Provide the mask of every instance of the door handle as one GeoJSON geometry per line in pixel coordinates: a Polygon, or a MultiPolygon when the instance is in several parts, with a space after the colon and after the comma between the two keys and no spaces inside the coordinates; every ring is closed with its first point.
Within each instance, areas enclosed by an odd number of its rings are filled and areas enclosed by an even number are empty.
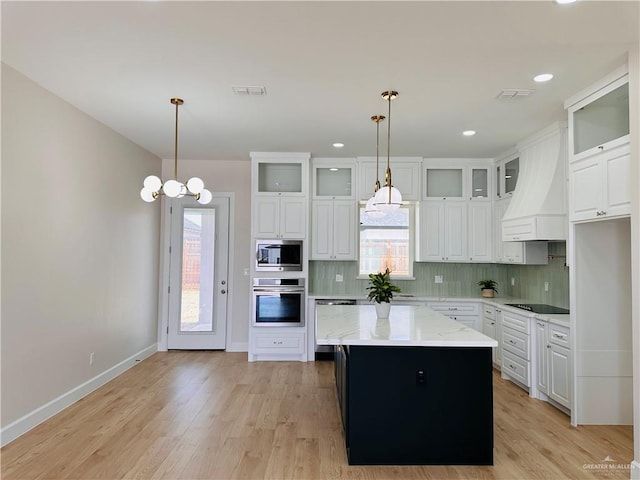
{"type": "Polygon", "coordinates": [[[226,294],[226,290],[222,289],[221,292],[221,294],[226,294]]]}

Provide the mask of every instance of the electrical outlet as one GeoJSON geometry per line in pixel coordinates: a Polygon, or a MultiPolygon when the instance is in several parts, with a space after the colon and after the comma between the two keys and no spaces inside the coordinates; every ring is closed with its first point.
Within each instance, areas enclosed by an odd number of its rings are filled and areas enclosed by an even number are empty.
{"type": "Polygon", "coordinates": [[[336,282],[343,282],[343,275],[341,274],[336,274],[336,282]]]}
{"type": "Polygon", "coordinates": [[[434,282],[437,283],[443,283],[443,276],[441,275],[436,275],[434,279],[434,282]]]}
{"type": "Polygon", "coordinates": [[[547,292],[549,291],[549,282],[544,282],[544,291],[547,292]]]}
{"type": "Polygon", "coordinates": [[[510,283],[511,281],[511,286],[515,286],[515,278],[513,277],[511,277],[510,283]]]}
{"type": "Polygon", "coordinates": [[[91,354],[90,352],[89,363],[90,366],[94,364],[95,357],[95,353],[92,352],[91,354]]]}

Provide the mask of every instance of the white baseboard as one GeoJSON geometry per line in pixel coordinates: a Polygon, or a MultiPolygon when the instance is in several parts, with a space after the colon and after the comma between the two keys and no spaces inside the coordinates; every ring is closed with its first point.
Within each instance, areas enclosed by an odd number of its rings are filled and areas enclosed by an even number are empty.
{"type": "Polygon", "coordinates": [[[153,344],[128,358],[116,365],[40,407],[1,429],[0,430],[0,446],[4,446],[30,430],[39,424],[63,410],[132,367],[137,363],[145,359],[154,354],[157,350],[157,344],[153,344]]]}
{"type": "Polygon", "coordinates": [[[231,343],[226,349],[227,352],[248,352],[248,343],[246,342],[234,342],[236,343],[231,343]]]}

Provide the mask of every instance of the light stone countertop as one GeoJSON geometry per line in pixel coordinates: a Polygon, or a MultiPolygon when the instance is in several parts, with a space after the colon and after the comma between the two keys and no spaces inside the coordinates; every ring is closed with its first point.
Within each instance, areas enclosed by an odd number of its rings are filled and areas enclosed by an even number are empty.
{"type": "Polygon", "coordinates": [[[374,305],[342,306],[330,305],[332,306],[318,305],[316,309],[316,344],[321,345],[399,346],[450,347],[498,347],[498,342],[479,332],[426,307],[404,306],[392,305],[389,320],[377,320],[374,305]]]}
{"type": "MultiPolygon", "coordinates": [[[[524,298],[504,297],[496,297],[488,298],[479,296],[475,297],[458,297],[452,296],[434,297],[415,295],[395,295],[393,300],[400,301],[431,302],[444,302],[448,301],[467,302],[480,302],[491,305],[498,308],[506,308],[521,315],[535,318],[566,327],[570,327],[570,314],[538,314],[506,305],[508,303],[542,303],[540,302],[532,302],[524,298]]],[[[307,297],[313,301],[320,299],[348,299],[360,301],[366,301],[366,295],[362,294],[356,294],[352,295],[346,294],[322,295],[317,293],[312,293],[307,297]]]]}

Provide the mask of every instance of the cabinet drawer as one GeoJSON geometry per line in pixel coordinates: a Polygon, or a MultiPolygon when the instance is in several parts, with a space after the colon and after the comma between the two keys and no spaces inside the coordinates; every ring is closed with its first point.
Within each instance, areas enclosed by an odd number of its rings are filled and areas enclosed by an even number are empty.
{"type": "Polygon", "coordinates": [[[530,360],[529,335],[523,333],[503,326],[501,343],[503,350],[506,350],[526,360],[530,360]]]}
{"type": "Polygon", "coordinates": [[[530,333],[530,318],[515,314],[512,313],[506,310],[503,310],[502,318],[503,322],[503,325],[511,328],[518,331],[528,334],[530,333]]]}
{"type": "Polygon", "coordinates": [[[486,320],[487,319],[495,320],[495,314],[496,312],[495,307],[487,305],[483,305],[483,316],[486,320]]]}
{"type": "Polygon", "coordinates": [[[442,313],[449,316],[454,315],[458,316],[471,315],[479,315],[480,311],[479,304],[475,303],[458,303],[441,302],[437,303],[428,303],[427,306],[435,311],[442,313]]]}
{"type": "Polygon", "coordinates": [[[255,335],[255,344],[254,353],[284,353],[299,354],[304,352],[305,341],[305,337],[304,333],[291,333],[289,334],[259,334],[255,335]]]}
{"type": "Polygon", "coordinates": [[[549,342],[566,348],[571,348],[570,339],[570,335],[569,328],[549,323],[549,342]]]}
{"type": "Polygon", "coordinates": [[[509,353],[503,349],[502,372],[515,379],[528,387],[530,386],[530,362],[529,362],[509,353]]]}

